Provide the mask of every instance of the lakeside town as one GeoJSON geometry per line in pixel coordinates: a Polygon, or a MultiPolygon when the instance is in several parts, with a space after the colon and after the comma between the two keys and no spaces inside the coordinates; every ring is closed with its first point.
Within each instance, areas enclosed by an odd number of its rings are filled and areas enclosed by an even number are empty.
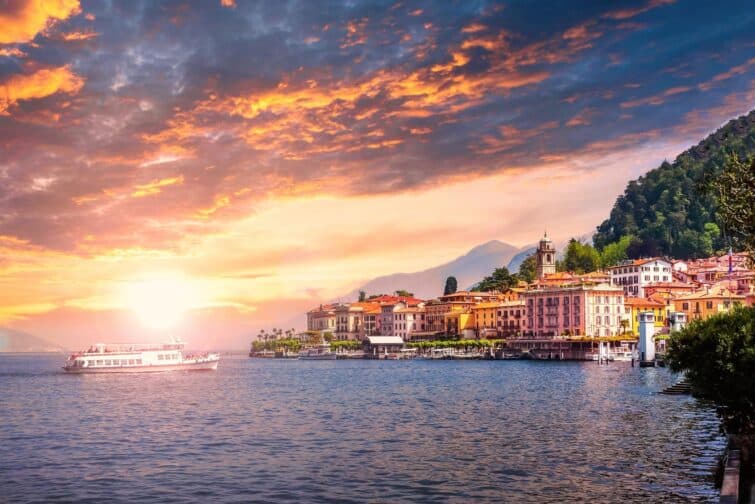
{"type": "Polygon", "coordinates": [[[449,292],[430,300],[417,299],[407,291],[369,296],[362,293],[359,301],[323,304],[307,311],[307,332],[284,331],[262,332],[252,346],[249,356],[270,357],[297,357],[301,349],[307,357],[328,356],[346,358],[409,358],[419,356],[437,358],[523,358],[570,360],[634,360],[644,321],[658,355],[663,355],[668,334],[682,328],[691,321],[730,311],[734,306],[755,306],[755,271],[749,267],[747,253],[733,253],[692,260],[657,257],[622,261],[605,269],[582,274],[557,270],[557,251],[546,233],[534,253],[535,279],[531,282],[520,280],[513,287],[503,290],[466,290],[449,292]]]}

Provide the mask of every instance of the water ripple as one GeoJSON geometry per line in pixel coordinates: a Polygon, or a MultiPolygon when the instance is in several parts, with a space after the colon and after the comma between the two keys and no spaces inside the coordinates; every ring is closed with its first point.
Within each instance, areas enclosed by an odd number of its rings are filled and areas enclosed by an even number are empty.
{"type": "Polygon", "coordinates": [[[136,502],[287,502],[318,501],[341,502],[555,502],[588,500],[598,502],[715,502],[712,473],[724,446],[713,409],[688,397],[671,397],[654,394],[675,380],[666,369],[636,369],[618,362],[608,368],[589,363],[364,361],[309,362],[224,358],[217,373],[176,373],[133,375],[70,376],[59,372],[60,356],[1,356],[0,361],[0,498],[13,502],[136,502]]]}

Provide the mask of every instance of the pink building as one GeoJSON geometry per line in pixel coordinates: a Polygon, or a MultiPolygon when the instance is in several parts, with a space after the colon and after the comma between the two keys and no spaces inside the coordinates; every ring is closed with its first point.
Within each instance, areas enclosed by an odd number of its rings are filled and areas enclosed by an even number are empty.
{"type": "Polygon", "coordinates": [[[614,336],[620,334],[621,328],[620,324],[624,305],[624,293],[621,287],[605,284],[554,285],[526,291],[523,295],[526,308],[526,321],[523,338],[548,338],[577,335],[595,337],[614,336]]]}

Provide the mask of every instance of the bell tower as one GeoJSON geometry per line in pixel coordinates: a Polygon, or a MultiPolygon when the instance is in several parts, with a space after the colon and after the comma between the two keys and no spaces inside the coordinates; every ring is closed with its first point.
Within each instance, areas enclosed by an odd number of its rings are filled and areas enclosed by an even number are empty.
{"type": "Polygon", "coordinates": [[[536,254],[536,274],[538,279],[542,279],[546,274],[552,274],[556,272],[556,252],[552,242],[548,237],[546,232],[540,242],[536,254]]]}

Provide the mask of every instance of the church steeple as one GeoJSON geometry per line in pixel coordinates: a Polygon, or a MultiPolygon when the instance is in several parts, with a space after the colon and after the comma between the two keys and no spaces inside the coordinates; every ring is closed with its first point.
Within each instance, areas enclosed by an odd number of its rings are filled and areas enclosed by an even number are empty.
{"type": "Polygon", "coordinates": [[[536,273],[538,279],[542,279],[545,275],[556,273],[556,252],[552,242],[547,235],[547,231],[545,231],[543,237],[540,241],[536,254],[536,273]]]}

